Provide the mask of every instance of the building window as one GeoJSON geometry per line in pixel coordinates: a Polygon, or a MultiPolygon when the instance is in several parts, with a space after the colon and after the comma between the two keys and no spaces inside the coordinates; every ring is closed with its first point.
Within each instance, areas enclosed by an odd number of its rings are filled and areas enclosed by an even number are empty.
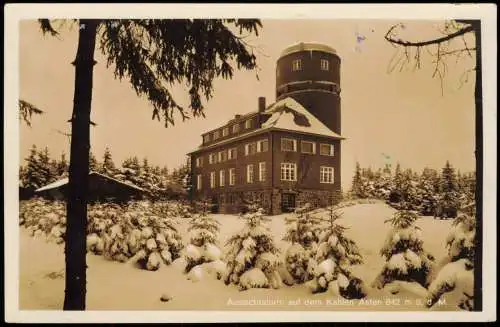
{"type": "Polygon", "coordinates": [[[247,183],[253,183],[254,177],[254,168],[252,164],[248,164],[250,165],[247,165],[247,183]]]}
{"type": "Polygon", "coordinates": [[[237,158],[237,149],[235,148],[230,148],[232,149],[228,149],[228,160],[232,160],[237,158]]]}
{"type": "Polygon", "coordinates": [[[203,136],[203,141],[204,143],[208,143],[210,140],[210,136],[211,135],[207,134],[203,136]]]}
{"type": "Polygon", "coordinates": [[[315,147],[315,143],[313,142],[305,141],[301,141],[301,152],[304,153],[311,154],[315,154],[316,151],[315,147]]]}
{"type": "Polygon", "coordinates": [[[297,144],[296,140],[287,138],[281,138],[281,150],[284,151],[297,151],[297,144]]]}
{"type": "Polygon", "coordinates": [[[325,59],[321,59],[320,63],[321,69],[321,70],[326,71],[330,70],[329,69],[329,61],[325,59]]]}
{"type": "Polygon", "coordinates": [[[211,172],[210,175],[210,186],[212,189],[216,187],[216,177],[215,172],[211,172]]]}
{"type": "Polygon", "coordinates": [[[202,167],[203,165],[203,157],[200,157],[196,158],[196,167],[202,167]]]}
{"type": "Polygon", "coordinates": [[[199,174],[197,176],[197,190],[201,190],[202,188],[202,176],[203,175],[199,174]]]}
{"type": "Polygon", "coordinates": [[[209,164],[213,164],[217,163],[217,154],[215,153],[211,153],[209,156],[209,164]]]}
{"type": "Polygon", "coordinates": [[[268,150],[268,141],[266,138],[265,140],[261,140],[257,142],[257,152],[267,152],[268,150]]]}
{"type": "Polygon", "coordinates": [[[322,166],[320,168],[320,183],[324,183],[333,184],[334,182],[334,167],[322,166]]]}
{"type": "Polygon", "coordinates": [[[218,162],[225,162],[227,159],[227,152],[225,151],[220,151],[218,154],[218,162]]]}
{"type": "Polygon", "coordinates": [[[233,125],[232,128],[232,132],[235,133],[239,132],[239,124],[237,123],[233,125]]]}
{"type": "Polygon", "coordinates": [[[261,182],[266,180],[266,173],[267,175],[266,166],[266,162],[260,162],[259,165],[259,181],[261,181],[261,182]]]}
{"type": "Polygon", "coordinates": [[[221,131],[217,130],[215,131],[214,131],[213,135],[213,139],[215,140],[219,138],[220,136],[220,132],[221,131]]]}
{"type": "Polygon", "coordinates": [[[224,205],[226,202],[226,198],[224,193],[221,193],[219,196],[220,203],[224,205]]]}
{"type": "Polygon", "coordinates": [[[229,185],[235,185],[236,175],[236,173],[235,168],[230,168],[229,171],[229,185]]]}
{"type": "Polygon", "coordinates": [[[284,181],[296,181],[297,179],[297,167],[295,163],[281,163],[281,180],[284,181]]]}
{"type": "Polygon", "coordinates": [[[229,135],[229,129],[230,128],[227,127],[223,128],[222,132],[222,136],[224,137],[229,135]]]}
{"type": "Polygon", "coordinates": [[[257,144],[255,143],[249,143],[245,145],[245,154],[246,156],[255,154],[257,151],[257,144]]]}
{"type": "Polygon", "coordinates": [[[221,170],[219,174],[219,181],[220,187],[224,187],[225,185],[225,171],[223,170],[221,170]]]}
{"type": "Polygon", "coordinates": [[[292,71],[297,71],[302,70],[302,61],[299,59],[297,59],[292,61],[292,71]]]}
{"type": "Polygon", "coordinates": [[[320,153],[321,155],[330,156],[334,156],[334,145],[330,144],[321,144],[320,147],[320,153]]]}
{"type": "Polygon", "coordinates": [[[252,119],[249,119],[245,121],[245,129],[250,129],[252,126],[252,119]]]}

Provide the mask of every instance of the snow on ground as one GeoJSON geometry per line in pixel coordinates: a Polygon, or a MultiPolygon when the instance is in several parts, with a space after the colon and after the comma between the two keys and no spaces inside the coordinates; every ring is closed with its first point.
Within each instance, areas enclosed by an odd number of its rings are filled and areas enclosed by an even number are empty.
{"type": "MultiPolygon", "coordinates": [[[[368,297],[363,300],[347,300],[335,297],[329,293],[313,294],[303,285],[285,286],[280,289],[252,289],[241,292],[234,286],[226,286],[223,282],[209,275],[196,282],[187,279],[178,261],[157,271],[146,271],[121,263],[109,261],[99,255],[87,254],[87,310],[281,310],[361,310],[376,311],[381,310],[398,311],[421,310],[425,295],[426,290],[417,285],[402,282],[390,285],[382,290],[370,290],[368,297]],[[162,295],[173,298],[167,302],[159,301],[162,295]],[[399,291],[395,296],[390,292],[395,290],[399,291]]],[[[20,229],[20,309],[44,309],[55,310],[62,309],[64,294],[64,246],[48,243],[43,238],[31,238],[25,229],[20,229]]],[[[380,271],[384,263],[379,252],[390,226],[382,222],[393,214],[394,210],[383,203],[360,204],[342,209],[344,214],[341,220],[344,226],[348,227],[347,235],[356,241],[364,258],[364,264],[354,268],[354,272],[369,285],[380,271]]],[[[445,240],[451,226],[451,220],[436,220],[431,217],[422,217],[416,224],[421,227],[424,246],[435,256],[438,261],[446,255],[445,240]]],[[[220,241],[221,248],[227,239],[243,227],[243,220],[231,215],[216,215],[217,220],[221,223],[220,241]]],[[[276,238],[276,245],[282,249],[283,255],[289,244],[281,240],[285,232],[284,215],[272,216],[272,221],[268,224],[276,238]]],[[[457,296],[452,294],[445,298],[447,305],[435,305],[432,310],[457,310],[448,299],[457,296]]],[[[189,220],[180,218],[179,230],[187,242],[187,229],[189,220]]]]}

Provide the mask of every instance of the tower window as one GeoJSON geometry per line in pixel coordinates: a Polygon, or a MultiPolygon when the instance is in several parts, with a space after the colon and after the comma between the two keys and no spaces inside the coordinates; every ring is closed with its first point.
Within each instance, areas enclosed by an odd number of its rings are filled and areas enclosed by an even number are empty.
{"type": "Polygon", "coordinates": [[[292,71],[297,71],[302,70],[302,61],[299,59],[297,59],[292,61],[292,71]]]}
{"type": "Polygon", "coordinates": [[[320,64],[321,66],[321,70],[326,71],[330,70],[329,69],[329,61],[325,59],[321,59],[320,64]]]}

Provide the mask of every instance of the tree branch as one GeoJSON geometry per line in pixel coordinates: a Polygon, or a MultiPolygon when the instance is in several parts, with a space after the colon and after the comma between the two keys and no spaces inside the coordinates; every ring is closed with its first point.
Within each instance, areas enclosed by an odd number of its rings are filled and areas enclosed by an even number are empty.
{"type": "Polygon", "coordinates": [[[416,42],[410,41],[406,41],[399,39],[394,39],[391,35],[392,31],[399,25],[393,25],[388,31],[385,36],[385,39],[391,43],[408,47],[419,47],[436,44],[440,44],[444,42],[473,31],[473,26],[468,26],[461,29],[453,33],[440,38],[424,41],[416,42]]]}

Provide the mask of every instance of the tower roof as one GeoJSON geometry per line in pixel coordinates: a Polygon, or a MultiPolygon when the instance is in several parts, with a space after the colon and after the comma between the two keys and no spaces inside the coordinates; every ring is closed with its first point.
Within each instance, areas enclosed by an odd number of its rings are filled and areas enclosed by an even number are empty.
{"type": "Polygon", "coordinates": [[[282,57],[295,52],[306,51],[320,51],[329,53],[334,54],[336,55],[337,53],[335,49],[327,45],[317,42],[301,42],[291,45],[284,49],[280,55],[280,57],[282,57]]]}

